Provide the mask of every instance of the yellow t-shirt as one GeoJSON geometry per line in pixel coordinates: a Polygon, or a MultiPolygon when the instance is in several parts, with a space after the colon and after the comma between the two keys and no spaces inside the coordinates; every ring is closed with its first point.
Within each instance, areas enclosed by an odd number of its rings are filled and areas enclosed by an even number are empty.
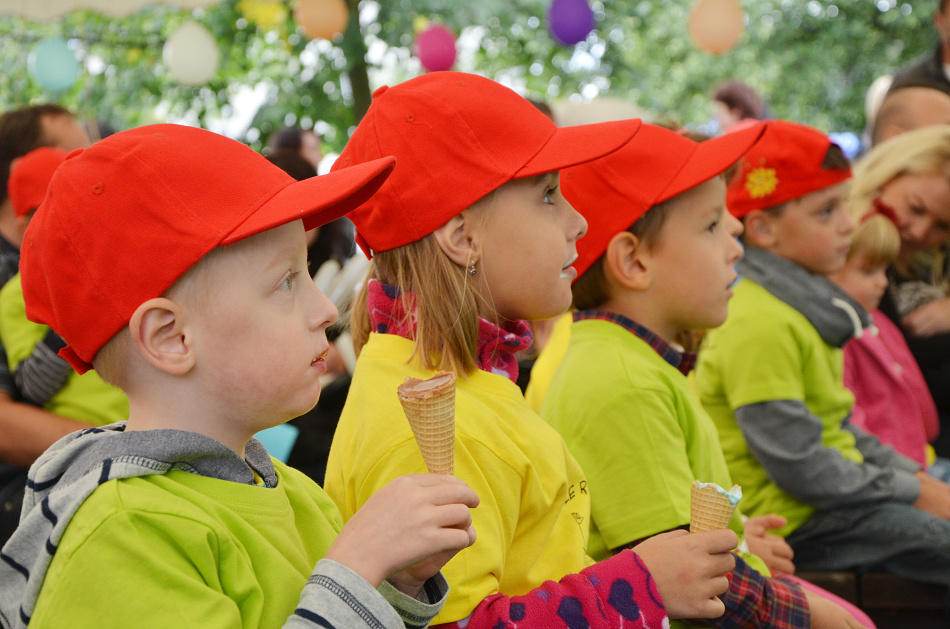
{"type": "Polygon", "coordinates": [[[539,414],[555,373],[568,347],[571,336],[573,313],[567,312],[559,317],[553,327],[547,343],[538,356],[531,370],[530,379],[525,391],[525,398],[528,404],[535,412],[539,414]]]}
{"type": "Polygon", "coordinates": [[[803,315],[756,283],[746,277],[736,285],[726,322],[705,336],[696,371],[696,385],[702,404],[714,421],[732,478],[743,487],[743,510],[750,515],[777,513],[788,518],[788,525],[777,532],[787,535],[805,522],[815,510],[772,483],[749,449],[733,414],[734,409],[753,404],[776,400],[802,401],[811,412],[822,420],[822,445],[839,451],[844,458],[860,463],[864,458],[856,448],[854,435],[842,429],[842,422],[854,406],[854,396],[843,384],[843,355],[840,349],[827,345],[815,328],[803,315]]]}
{"type": "MultiPolygon", "coordinates": [[[[452,589],[445,606],[433,625],[466,618],[484,598],[498,591],[510,596],[525,594],[548,580],[559,580],[594,563],[586,554],[590,507],[586,480],[579,465],[567,450],[561,437],[527,406],[519,388],[504,376],[478,371],[457,380],[456,405],[455,474],[479,494],[480,505],[471,512],[478,537],[476,543],[453,558],[442,570],[452,589]]],[[[359,355],[346,403],[335,434],[328,461],[325,488],[347,520],[376,491],[399,475],[425,472],[425,466],[399,402],[396,389],[407,377],[428,378],[434,374],[408,362],[413,350],[413,342],[393,335],[373,334],[359,355]]]]}
{"type": "MultiPolygon", "coordinates": [[[[68,377],[64,385],[43,407],[47,411],[56,415],[96,425],[104,425],[128,419],[129,409],[127,397],[123,391],[105,382],[93,369],[81,375],[74,371],[68,377]]],[[[0,341],[7,353],[7,359],[11,372],[15,371],[21,362],[30,356],[34,348],[45,336],[49,327],[27,320],[20,275],[16,274],[0,291],[0,341]]]]}

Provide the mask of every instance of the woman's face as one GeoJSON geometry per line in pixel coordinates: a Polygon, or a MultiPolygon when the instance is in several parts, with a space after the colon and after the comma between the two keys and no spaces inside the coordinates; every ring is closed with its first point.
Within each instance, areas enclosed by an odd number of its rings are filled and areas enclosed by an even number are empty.
{"type": "Polygon", "coordinates": [[[897,214],[901,243],[901,260],[912,254],[939,246],[950,238],[950,181],[942,174],[906,174],[895,178],[883,186],[880,197],[882,201],[893,208],[897,214]]]}

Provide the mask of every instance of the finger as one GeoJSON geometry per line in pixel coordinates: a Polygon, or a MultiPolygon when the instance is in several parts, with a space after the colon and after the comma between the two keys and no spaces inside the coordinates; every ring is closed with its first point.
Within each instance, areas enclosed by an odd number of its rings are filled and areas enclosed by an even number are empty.
{"type": "Polygon", "coordinates": [[[725,613],[725,606],[721,600],[715,596],[708,599],[701,604],[697,616],[699,618],[717,618],[721,616],[725,613]]]}
{"type": "Polygon", "coordinates": [[[462,484],[452,483],[435,484],[426,486],[426,498],[434,504],[438,506],[452,504],[463,504],[470,508],[476,508],[480,502],[476,493],[463,482],[459,481],[462,484]]]}
{"type": "Polygon", "coordinates": [[[785,517],[775,514],[768,514],[760,518],[763,522],[767,530],[772,530],[781,528],[787,525],[788,521],[785,517]]]}
{"type": "Polygon", "coordinates": [[[738,544],[738,538],[736,534],[729,529],[720,529],[718,530],[693,534],[706,551],[714,554],[721,553],[726,553],[735,548],[738,544]]]}
{"type": "Polygon", "coordinates": [[[771,565],[772,572],[789,574],[793,574],[795,569],[794,563],[781,559],[773,558],[771,565]]]}
{"type": "Polygon", "coordinates": [[[721,554],[713,555],[707,567],[709,576],[724,575],[733,571],[736,565],[735,556],[731,553],[723,553],[721,554]]]}
{"type": "Polygon", "coordinates": [[[431,517],[430,523],[441,528],[450,528],[464,530],[473,525],[470,509],[466,505],[455,503],[435,507],[435,511],[431,517]]]}

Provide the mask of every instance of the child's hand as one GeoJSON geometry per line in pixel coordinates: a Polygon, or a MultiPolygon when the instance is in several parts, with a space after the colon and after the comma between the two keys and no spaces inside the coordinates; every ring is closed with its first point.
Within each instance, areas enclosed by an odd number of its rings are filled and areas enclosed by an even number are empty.
{"type": "Polygon", "coordinates": [[[794,574],[795,568],[793,561],[794,551],[784,539],[775,535],[768,534],[767,531],[781,528],[787,524],[786,518],[775,514],[771,514],[763,516],[748,518],[745,522],[745,538],[750,552],[760,557],[772,573],[779,573],[794,574]]]}
{"type": "Polygon", "coordinates": [[[737,535],[728,528],[707,532],[690,534],[682,530],[676,530],[654,536],[640,543],[633,549],[645,563],[654,579],[670,618],[714,618],[722,615],[725,610],[724,604],[716,597],[728,590],[728,580],[724,575],[735,568],[735,558],[730,552],[738,543],[737,535]]]}
{"type": "Polygon", "coordinates": [[[416,474],[397,478],[374,494],[345,525],[324,556],[349,567],[376,588],[384,579],[397,575],[390,581],[393,585],[410,596],[416,596],[424,581],[435,574],[457,552],[475,543],[475,534],[469,509],[478,506],[478,497],[463,481],[451,476],[416,474]]]}
{"type": "Polygon", "coordinates": [[[914,475],[920,480],[921,490],[919,498],[913,504],[914,507],[925,511],[943,519],[950,519],[950,485],[931,477],[925,471],[919,471],[914,475]]]}
{"type": "Polygon", "coordinates": [[[865,629],[863,625],[857,621],[851,613],[833,601],[807,589],[802,589],[809,605],[812,629],[865,629]]]}

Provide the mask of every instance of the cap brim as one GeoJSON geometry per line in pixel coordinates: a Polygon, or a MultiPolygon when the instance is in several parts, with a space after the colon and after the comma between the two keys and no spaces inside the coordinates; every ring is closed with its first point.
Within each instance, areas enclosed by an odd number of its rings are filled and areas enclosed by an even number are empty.
{"type": "Polygon", "coordinates": [[[533,157],[516,173],[514,178],[524,178],[555,171],[591,161],[612,153],[628,142],[637,133],[643,122],[639,119],[630,119],[558,128],[539,152],[533,157]]]}
{"type": "Polygon", "coordinates": [[[395,166],[395,158],[388,156],[325,174],[295,182],[282,189],[237,227],[221,241],[222,245],[232,244],[245,238],[296,220],[303,220],[305,229],[312,229],[343,216],[369,199],[388,178],[395,166]]]}
{"type": "Polygon", "coordinates": [[[718,175],[737,163],[762,136],[767,126],[763,121],[752,126],[704,141],[700,142],[692,155],[656,200],[655,203],[663,202],[718,175]]]}

